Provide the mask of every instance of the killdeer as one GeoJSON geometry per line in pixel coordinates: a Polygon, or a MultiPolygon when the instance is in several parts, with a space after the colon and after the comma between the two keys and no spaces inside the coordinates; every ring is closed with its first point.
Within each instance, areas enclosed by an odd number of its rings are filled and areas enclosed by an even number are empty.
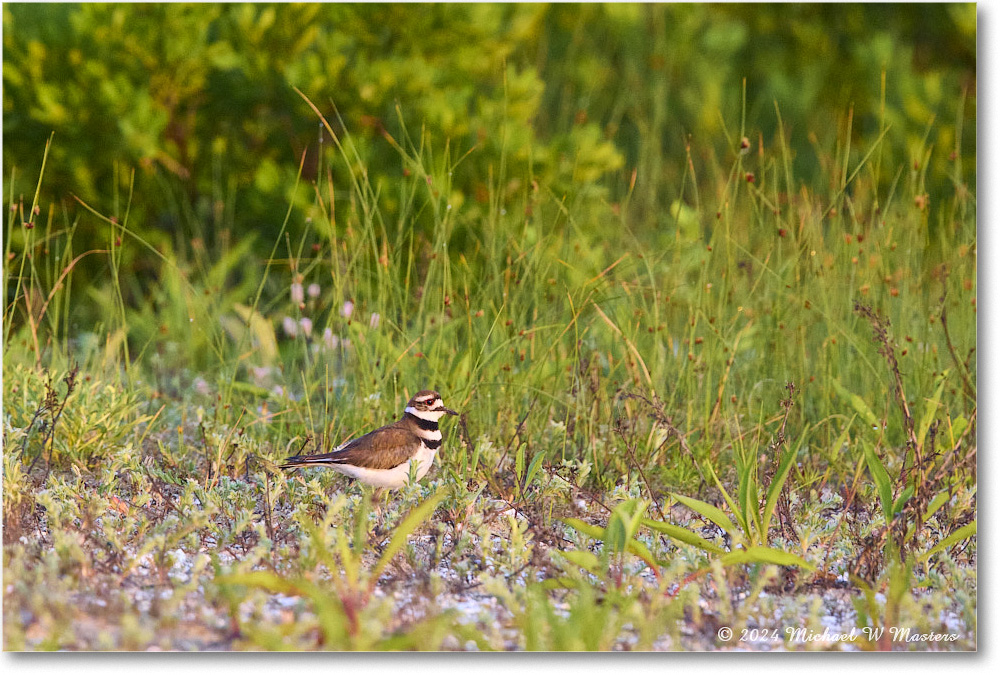
{"type": "Polygon", "coordinates": [[[442,442],[442,436],[438,423],[444,414],[455,415],[459,413],[444,407],[439,393],[424,389],[409,400],[401,419],[343,444],[329,453],[288,457],[280,468],[315,467],[327,467],[367,484],[377,487],[394,489],[404,486],[409,479],[411,463],[416,463],[416,478],[420,479],[427,473],[442,442]]]}

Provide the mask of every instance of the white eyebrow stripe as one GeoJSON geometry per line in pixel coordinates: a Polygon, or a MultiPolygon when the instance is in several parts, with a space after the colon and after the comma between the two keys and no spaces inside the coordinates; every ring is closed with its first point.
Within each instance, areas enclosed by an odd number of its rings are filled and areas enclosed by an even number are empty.
{"type": "Polygon", "coordinates": [[[404,410],[404,412],[423,420],[437,422],[441,416],[445,414],[442,410],[418,409],[408,406],[404,410]]]}

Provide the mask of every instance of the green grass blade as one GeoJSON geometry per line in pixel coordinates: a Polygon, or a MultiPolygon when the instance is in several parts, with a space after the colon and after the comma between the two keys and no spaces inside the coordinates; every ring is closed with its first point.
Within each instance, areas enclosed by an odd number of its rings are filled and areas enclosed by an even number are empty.
{"type": "Polygon", "coordinates": [[[609,518],[607,526],[604,530],[604,535],[603,539],[606,550],[610,553],[618,553],[623,552],[626,548],[628,539],[627,528],[622,516],[616,512],[609,518]]]}
{"type": "Polygon", "coordinates": [[[776,506],[777,501],[788,476],[796,455],[795,450],[787,450],[781,460],[778,468],[774,476],[768,489],[767,498],[761,520],[761,532],[762,540],[766,542],[768,529],[776,506]]]}
{"type": "MultiPolygon", "coordinates": [[[[832,447],[832,451],[839,454],[842,448],[849,443],[850,437],[849,432],[854,422],[857,418],[857,414],[856,414],[851,416],[851,417],[838,436],[832,447]]],[[[832,460],[837,459],[834,456],[832,460]]]]}
{"type": "Polygon", "coordinates": [[[922,562],[927,560],[935,554],[950,547],[955,544],[977,534],[977,522],[975,520],[959,528],[926,552],[920,555],[918,559],[922,562]]]}
{"type": "Polygon", "coordinates": [[[413,509],[406,517],[394,530],[391,539],[371,571],[371,583],[374,587],[385,568],[393,558],[405,544],[408,537],[418,527],[432,514],[438,505],[445,498],[445,492],[442,488],[433,494],[433,495],[413,509]]]}
{"type": "Polygon", "coordinates": [[[590,551],[586,550],[567,550],[565,551],[554,551],[561,557],[585,570],[590,573],[596,575],[600,574],[600,562],[598,557],[590,551]]]}
{"type": "Polygon", "coordinates": [[[737,519],[739,525],[743,532],[748,532],[747,523],[742,514],[737,504],[729,493],[722,484],[715,472],[710,463],[705,462],[704,466],[707,472],[709,473],[732,512],[737,519]]]}
{"type": "Polygon", "coordinates": [[[859,414],[866,423],[871,427],[878,427],[878,419],[864,400],[859,396],[849,391],[840,383],[839,379],[833,378],[830,381],[835,391],[840,398],[850,405],[853,410],[859,414]]]}
{"type": "Polygon", "coordinates": [[[343,645],[347,635],[347,621],[343,608],[337,596],[305,579],[286,579],[268,571],[253,571],[228,575],[217,578],[216,583],[223,585],[241,585],[264,590],[273,593],[305,597],[314,607],[317,619],[324,636],[325,643],[332,646],[343,645]]]}
{"type": "Polygon", "coordinates": [[[785,566],[795,566],[810,570],[815,569],[815,566],[796,555],[769,547],[753,546],[746,550],[734,551],[723,556],[720,562],[725,566],[747,563],[756,563],[773,564],[785,566]]]}
{"type": "Polygon", "coordinates": [[[525,476],[524,485],[526,489],[530,485],[537,473],[545,456],[545,452],[536,452],[529,465],[525,476]]]}
{"type": "Polygon", "coordinates": [[[713,505],[698,499],[688,497],[674,493],[670,493],[672,497],[705,518],[717,525],[725,531],[731,536],[735,536],[738,532],[737,528],[723,511],[713,505]]]}
{"type": "Polygon", "coordinates": [[[653,555],[647,546],[643,543],[635,539],[630,539],[627,546],[627,552],[639,558],[649,566],[654,571],[662,565],[653,555]]]}
{"type": "Polygon", "coordinates": [[[644,518],[642,524],[654,530],[662,533],[678,541],[717,555],[723,555],[727,552],[720,547],[706,540],[695,533],[678,526],[646,518],[644,518]]]}
{"type": "Polygon", "coordinates": [[[587,523],[577,518],[566,518],[561,520],[563,523],[592,538],[603,541],[605,534],[605,529],[601,527],[587,523]]]}
{"type": "Polygon", "coordinates": [[[864,445],[865,458],[870,472],[877,488],[887,525],[892,522],[894,514],[893,509],[892,486],[890,478],[882,463],[878,457],[872,444],[866,441],[864,445]]]}
{"type": "Polygon", "coordinates": [[[918,446],[922,448],[924,444],[927,434],[935,416],[940,406],[940,402],[948,376],[949,371],[945,370],[936,377],[937,385],[931,398],[926,400],[922,416],[918,424],[916,436],[918,446]]]}
{"type": "MultiPolygon", "coordinates": [[[[645,545],[633,538],[635,528],[623,520],[621,516],[613,514],[606,529],[586,523],[576,518],[566,518],[561,522],[592,538],[604,542],[607,553],[626,551],[640,558],[653,569],[661,565],[645,545]]],[[[639,517],[636,521],[636,527],[640,524],[646,524],[647,519],[641,517],[644,511],[644,507],[637,511],[639,517]]],[[[585,561],[590,561],[590,557],[584,556],[578,560],[574,557],[572,561],[583,567],[585,561]]],[[[580,553],[587,553],[592,556],[590,552],[577,551],[580,553]]]]}
{"type": "Polygon", "coordinates": [[[914,493],[914,487],[912,484],[907,486],[893,503],[893,515],[900,513],[914,493]]]}
{"type": "Polygon", "coordinates": [[[932,499],[925,512],[923,517],[924,521],[929,520],[936,511],[945,503],[950,499],[949,493],[945,491],[938,494],[932,499]]]}

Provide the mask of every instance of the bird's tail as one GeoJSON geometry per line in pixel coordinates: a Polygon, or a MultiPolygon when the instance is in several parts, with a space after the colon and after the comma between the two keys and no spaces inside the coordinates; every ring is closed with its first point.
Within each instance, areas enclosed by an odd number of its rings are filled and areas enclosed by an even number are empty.
{"type": "Polygon", "coordinates": [[[331,460],[330,455],[298,455],[287,458],[279,467],[285,469],[313,466],[328,466],[337,462],[331,460]]]}

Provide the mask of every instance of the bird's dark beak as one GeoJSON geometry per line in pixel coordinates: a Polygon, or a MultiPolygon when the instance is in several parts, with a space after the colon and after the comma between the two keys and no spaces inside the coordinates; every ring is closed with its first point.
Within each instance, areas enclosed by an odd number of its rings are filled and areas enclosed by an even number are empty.
{"type": "Polygon", "coordinates": [[[443,408],[443,411],[448,414],[453,415],[458,417],[459,413],[453,410],[447,408],[443,408]]]}

